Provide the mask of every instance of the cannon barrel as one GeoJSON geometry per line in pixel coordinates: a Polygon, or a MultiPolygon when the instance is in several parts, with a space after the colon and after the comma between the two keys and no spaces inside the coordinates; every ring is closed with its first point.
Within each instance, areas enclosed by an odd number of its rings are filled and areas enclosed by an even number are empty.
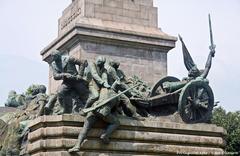
{"type": "Polygon", "coordinates": [[[165,90],[169,93],[173,92],[184,87],[187,83],[186,81],[180,81],[176,82],[167,82],[163,83],[163,89],[165,90]]]}

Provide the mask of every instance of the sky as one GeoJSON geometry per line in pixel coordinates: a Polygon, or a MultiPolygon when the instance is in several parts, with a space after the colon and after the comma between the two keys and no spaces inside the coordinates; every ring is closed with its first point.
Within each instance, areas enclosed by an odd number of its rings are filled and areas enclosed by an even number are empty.
{"type": "MultiPolygon", "coordinates": [[[[154,4],[158,9],[158,18],[159,26],[164,32],[174,36],[181,34],[195,62],[199,68],[204,68],[209,51],[210,39],[209,41],[208,13],[210,13],[212,18],[212,24],[214,36],[214,41],[217,46],[216,51],[216,56],[214,57],[212,67],[208,77],[211,86],[214,92],[216,101],[220,101],[219,105],[224,107],[227,111],[235,111],[240,110],[240,103],[238,102],[240,95],[240,85],[239,81],[240,77],[240,51],[237,49],[240,44],[240,0],[176,0],[154,0],[154,4]]],[[[61,15],[64,8],[72,1],[68,0],[10,0],[0,0],[0,18],[1,22],[0,31],[0,106],[4,106],[9,90],[15,90],[19,93],[24,92],[30,84],[48,84],[48,67],[47,63],[43,62],[40,55],[41,50],[57,37],[57,25],[58,19],[61,15]]],[[[187,76],[187,71],[184,66],[180,42],[177,42],[175,48],[168,53],[168,75],[175,76],[181,78],[187,76]]]]}

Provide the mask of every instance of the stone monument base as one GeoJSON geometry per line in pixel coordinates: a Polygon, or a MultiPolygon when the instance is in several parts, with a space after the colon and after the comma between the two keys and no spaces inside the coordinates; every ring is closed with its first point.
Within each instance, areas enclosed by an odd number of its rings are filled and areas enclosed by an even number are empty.
{"type": "Polygon", "coordinates": [[[68,156],[72,155],[75,156],[82,155],[86,156],[91,155],[101,156],[109,155],[113,156],[152,155],[181,155],[185,154],[194,155],[222,155],[224,152],[224,148],[225,144],[224,137],[226,135],[226,131],[222,128],[211,124],[186,124],[173,122],[165,118],[138,120],[122,117],[120,119],[121,125],[111,138],[111,142],[108,146],[104,144],[98,139],[106,125],[104,123],[100,123],[91,130],[87,140],[84,142],[80,152],[75,154],[70,154],[66,151],[75,144],[77,137],[83,125],[84,119],[83,117],[76,115],[63,115],[61,116],[46,116],[40,117],[32,121],[29,126],[30,128],[30,132],[28,138],[29,142],[28,149],[29,154],[33,156],[68,156]]]}

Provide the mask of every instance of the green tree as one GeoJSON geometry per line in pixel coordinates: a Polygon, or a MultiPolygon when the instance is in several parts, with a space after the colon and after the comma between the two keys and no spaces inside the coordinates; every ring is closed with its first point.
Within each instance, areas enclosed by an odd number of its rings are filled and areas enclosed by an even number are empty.
{"type": "Polygon", "coordinates": [[[31,95],[33,92],[39,85],[35,84],[32,84],[32,85],[28,87],[25,93],[25,95],[31,95]]]}
{"type": "Polygon", "coordinates": [[[219,107],[214,109],[213,114],[212,123],[213,123],[219,126],[223,127],[227,130],[226,143],[227,143],[226,150],[229,152],[239,152],[240,154],[240,111],[232,112],[228,112],[221,107],[219,107]]]}

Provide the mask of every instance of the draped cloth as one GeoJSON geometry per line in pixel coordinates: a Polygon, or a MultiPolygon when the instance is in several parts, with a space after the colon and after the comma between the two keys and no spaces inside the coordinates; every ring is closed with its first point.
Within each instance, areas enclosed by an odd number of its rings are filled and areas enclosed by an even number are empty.
{"type": "Polygon", "coordinates": [[[185,66],[189,72],[193,67],[197,67],[196,66],[187,48],[181,36],[179,34],[179,38],[182,44],[182,49],[184,61],[185,66]]]}

